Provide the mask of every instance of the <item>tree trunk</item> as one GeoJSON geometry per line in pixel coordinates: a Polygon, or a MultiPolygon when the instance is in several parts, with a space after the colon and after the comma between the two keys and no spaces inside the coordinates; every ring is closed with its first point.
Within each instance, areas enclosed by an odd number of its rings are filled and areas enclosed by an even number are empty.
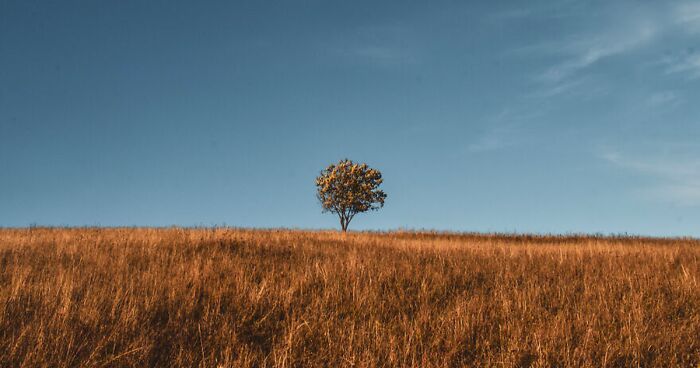
{"type": "Polygon", "coordinates": [[[341,214],[339,213],[340,224],[341,226],[342,232],[346,232],[349,225],[354,215],[352,214],[341,214]]]}

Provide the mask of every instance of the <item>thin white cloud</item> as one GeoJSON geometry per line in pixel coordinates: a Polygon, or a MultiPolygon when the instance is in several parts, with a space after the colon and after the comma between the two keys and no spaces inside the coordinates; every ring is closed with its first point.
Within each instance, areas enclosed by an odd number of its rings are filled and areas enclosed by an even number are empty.
{"type": "Polygon", "coordinates": [[[675,22],[686,29],[689,33],[700,33],[700,2],[683,2],[685,3],[678,4],[673,11],[672,15],[675,22]]]}
{"type": "Polygon", "coordinates": [[[700,160],[674,160],[669,158],[661,159],[632,159],[615,152],[609,152],[598,155],[604,160],[620,168],[646,175],[656,180],[656,184],[650,187],[640,189],[639,192],[650,198],[662,200],[678,205],[687,206],[700,206],[700,160]]]}
{"type": "MultiPolygon", "coordinates": [[[[580,23],[584,27],[567,32],[565,27],[560,35],[555,35],[545,42],[527,45],[508,50],[508,54],[523,57],[543,57],[559,59],[535,74],[534,79],[544,91],[538,94],[542,97],[552,97],[564,92],[576,91],[581,89],[579,78],[592,75],[587,72],[603,61],[617,57],[626,63],[628,54],[649,47],[660,46],[658,41],[663,40],[697,36],[700,32],[700,1],[683,0],[674,2],[634,2],[625,0],[618,2],[605,2],[602,8],[596,6],[594,10],[578,2],[568,4],[558,9],[572,9],[578,6],[577,11],[573,13],[574,24],[580,23]]],[[[660,62],[651,62],[637,59],[633,62],[638,65],[661,66],[661,72],[667,75],[678,74],[693,79],[700,78],[700,53],[686,53],[671,57],[667,56],[660,62]]],[[[539,16],[539,12],[522,10],[502,12],[499,17],[504,19],[519,18],[526,19],[539,16]]]]}
{"type": "Polygon", "coordinates": [[[574,39],[569,39],[555,46],[550,52],[562,54],[566,57],[564,61],[549,68],[541,75],[541,79],[546,82],[559,82],[571,76],[588,68],[604,59],[628,52],[648,43],[658,34],[658,27],[653,21],[640,19],[627,26],[613,29],[594,34],[581,35],[574,39]]]}
{"type": "Polygon", "coordinates": [[[616,152],[608,152],[600,155],[604,159],[618,166],[625,168],[630,169],[646,174],[672,178],[681,178],[695,177],[700,178],[700,160],[696,161],[685,161],[681,162],[675,161],[671,161],[667,159],[656,159],[638,160],[627,158],[616,152]]]}
{"type": "MultiPolygon", "coordinates": [[[[700,33],[700,2],[696,1],[681,1],[673,4],[661,2],[657,12],[662,15],[658,17],[659,21],[659,31],[667,37],[672,37],[676,39],[685,39],[689,42],[695,42],[697,37],[700,33]]],[[[678,50],[672,54],[668,54],[659,60],[646,63],[650,67],[661,67],[661,70],[667,75],[672,75],[677,74],[692,80],[700,78],[700,55],[691,49],[678,50]]]]}
{"type": "Polygon", "coordinates": [[[500,126],[489,130],[483,134],[475,141],[468,145],[467,150],[474,153],[493,151],[503,149],[512,146],[516,143],[514,139],[515,137],[515,131],[514,126],[500,126]]]}
{"type": "Polygon", "coordinates": [[[579,78],[566,80],[559,83],[555,83],[545,86],[540,90],[530,95],[539,98],[549,98],[565,94],[574,90],[588,81],[589,78],[581,77],[579,78]]]}
{"type": "Polygon", "coordinates": [[[398,26],[365,26],[360,27],[345,35],[342,39],[336,40],[335,44],[330,48],[334,54],[349,62],[366,64],[383,67],[390,67],[399,65],[416,64],[420,61],[419,50],[409,29],[398,26]]]}
{"type": "Polygon", "coordinates": [[[535,4],[532,2],[524,3],[526,7],[508,9],[494,14],[489,18],[499,22],[509,22],[519,20],[538,19],[536,20],[549,19],[559,19],[567,17],[572,17],[579,13],[581,9],[579,9],[582,5],[578,0],[559,0],[554,2],[547,2],[539,4],[535,4]]]}
{"type": "Polygon", "coordinates": [[[467,152],[476,153],[500,150],[520,144],[523,137],[525,123],[542,115],[543,110],[521,111],[516,111],[511,108],[505,108],[487,120],[488,124],[485,131],[475,140],[467,146],[467,152]]]}
{"type": "Polygon", "coordinates": [[[661,185],[655,188],[642,192],[654,198],[670,202],[676,205],[683,206],[700,206],[700,181],[687,184],[677,184],[661,185]]]}
{"type": "Polygon", "coordinates": [[[549,65],[534,74],[533,81],[536,87],[529,93],[532,98],[547,99],[567,95],[584,93],[588,97],[599,97],[608,93],[611,87],[601,76],[591,72],[598,64],[618,57],[620,62],[626,62],[629,55],[653,44],[663,32],[668,21],[658,12],[654,11],[651,6],[632,4],[624,7],[618,3],[606,3],[603,9],[592,9],[579,3],[573,3],[568,7],[577,7],[577,15],[572,16],[571,27],[562,29],[562,35],[557,35],[542,43],[523,46],[509,51],[509,53],[523,57],[531,57],[549,60],[549,65]]]}
{"type": "Polygon", "coordinates": [[[647,101],[648,106],[653,108],[674,107],[679,105],[683,100],[681,96],[677,93],[673,91],[660,91],[651,94],[647,101]]]}
{"type": "Polygon", "coordinates": [[[700,78],[700,54],[692,54],[684,57],[676,58],[668,58],[663,62],[667,65],[666,72],[668,74],[672,74],[681,73],[687,75],[691,79],[695,79],[700,78]]]}

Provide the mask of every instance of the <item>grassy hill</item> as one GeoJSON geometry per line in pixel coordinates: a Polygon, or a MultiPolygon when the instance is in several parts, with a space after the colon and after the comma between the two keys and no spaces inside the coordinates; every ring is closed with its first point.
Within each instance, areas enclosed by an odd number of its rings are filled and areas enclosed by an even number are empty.
{"type": "Polygon", "coordinates": [[[446,234],[422,232],[353,233],[290,231],[286,230],[114,228],[50,229],[0,229],[0,366],[53,367],[63,366],[286,367],[338,366],[371,367],[385,366],[436,367],[473,366],[537,367],[564,366],[596,367],[669,366],[696,367],[700,361],[700,242],[690,239],[657,239],[618,237],[446,234]]]}

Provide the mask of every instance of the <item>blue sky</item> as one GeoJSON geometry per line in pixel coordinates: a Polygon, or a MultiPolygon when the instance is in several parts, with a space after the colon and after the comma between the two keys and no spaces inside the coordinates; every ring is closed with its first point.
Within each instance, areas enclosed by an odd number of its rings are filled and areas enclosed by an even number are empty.
{"type": "Polygon", "coordinates": [[[700,4],[696,1],[439,1],[429,2],[327,1],[4,1],[0,2],[0,226],[55,225],[215,225],[317,228],[337,228],[337,219],[321,212],[315,197],[314,178],[325,165],[345,157],[379,168],[385,175],[386,208],[354,218],[351,229],[421,228],[459,231],[588,232],[700,236],[700,4]]]}

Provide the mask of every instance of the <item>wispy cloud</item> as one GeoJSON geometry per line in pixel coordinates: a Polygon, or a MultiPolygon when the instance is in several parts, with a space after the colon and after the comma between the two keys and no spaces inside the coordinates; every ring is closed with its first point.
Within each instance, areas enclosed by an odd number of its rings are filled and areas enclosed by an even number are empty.
{"type": "Polygon", "coordinates": [[[605,31],[598,31],[598,33],[580,35],[562,42],[554,46],[551,52],[563,55],[565,60],[547,69],[540,77],[544,82],[560,82],[592,66],[603,59],[615,56],[635,49],[647,43],[657,35],[658,31],[657,27],[652,21],[640,20],[626,27],[605,31]]]}
{"type": "Polygon", "coordinates": [[[663,177],[683,179],[690,178],[700,178],[700,160],[694,161],[686,161],[680,162],[667,159],[651,159],[641,160],[628,158],[616,152],[607,152],[600,155],[601,157],[609,162],[621,167],[634,170],[646,174],[663,177]]]}
{"type": "Polygon", "coordinates": [[[579,77],[577,78],[573,78],[557,83],[551,83],[544,86],[538,91],[531,94],[532,97],[541,98],[545,98],[545,99],[557,96],[562,95],[575,90],[590,80],[585,77],[579,77]]]}
{"type": "Polygon", "coordinates": [[[491,129],[482,134],[477,140],[468,145],[467,150],[474,153],[493,151],[503,149],[512,146],[516,143],[515,139],[515,132],[516,130],[514,125],[508,125],[504,126],[499,126],[491,129]]]}
{"type": "Polygon", "coordinates": [[[666,74],[672,74],[680,73],[687,76],[691,79],[695,79],[700,78],[700,54],[690,54],[682,57],[670,58],[666,58],[663,62],[666,66],[666,74]]]}
{"type": "Polygon", "coordinates": [[[542,110],[534,111],[516,111],[512,108],[505,108],[498,113],[487,120],[488,125],[481,135],[467,146],[467,152],[478,153],[500,150],[520,144],[523,138],[525,126],[527,122],[543,114],[542,110]]]}
{"type": "Polygon", "coordinates": [[[659,159],[635,159],[624,156],[616,152],[608,152],[598,155],[604,160],[620,168],[648,176],[656,180],[656,184],[650,187],[640,189],[641,193],[649,197],[662,200],[684,206],[700,206],[700,160],[674,160],[669,158],[659,159]]]}
{"type": "Polygon", "coordinates": [[[696,2],[685,2],[679,4],[674,8],[672,16],[675,22],[676,23],[683,27],[688,31],[692,33],[700,33],[700,3],[696,2]]]}
{"type": "Polygon", "coordinates": [[[553,2],[545,2],[538,4],[532,2],[524,3],[525,7],[507,9],[493,14],[489,19],[501,22],[509,22],[519,20],[538,19],[538,20],[570,17],[576,15],[580,9],[578,9],[581,5],[579,1],[575,0],[560,0],[553,2]]]}
{"type": "Polygon", "coordinates": [[[653,108],[672,107],[676,107],[682,103],[683,99],[679,94],[673,91],[660,91],[651,94],[647,101],[648,106],[653,108]]]}
{"type": "Polygon", "coordinates": [[[358,28],[349,34],[344,35],[342,39],[338,39],[330,48],[334,54],[349,62],[356,62],[385,67],[418,63],[420,59],[418,51],[419,47],[413,43],[414,38],[407,28],[398,26],[367,26],[358,28]]]}
{"type": "Polygon", "coordinates": [[[651,197],[655,197],[660,199],[669,201],[677,205],[684,206],[700,206],[700,181],[687,184],[671,184],[659,186],[651,189],[648,193],[651,197]]]}
{"type": "MultiPolygon", "coordinates": [[[[658,13],[662,14],[659,24],[660,31],[664,33],[664,36],[684,40],[681,44],[687,44],[687,42],[695,43],[700,32],[700,2],[694,1],[680,1],[673,4],[661,2],[662,6],[658,7],[658,13]]],[[[667,75],[672,75],[677,74],[692,80],[700,78],[700,54],[694,51],[693,48],[685,48],[674,53],[670,53],[666,48],[666,56],[656,61],[647,64],[651,66],[660,67],[662,72],[667,75]]]]}
{"type": "Polygon", "coordinates": [[[558,29],[562,32],[553,35],[545,41],[518,48],[513,52],[518,55],[547,63],[532,75],[538,92],[532,93],[533,97],[549,98],[582,91],[591,95],[595,92],[607,93],[605,75],[594,72],[609,70],[608,68],[598,69],[601,64],[622,63],[629,64],[632,57],[643,55],[645,50],[656,45],[670,26],[669,13],[670,5],[624,1],[617,2],[603,2],[597,7],[576,2],[568,4],[560,9],[574,9],[565,22],[559,21],[558,29]]]}

